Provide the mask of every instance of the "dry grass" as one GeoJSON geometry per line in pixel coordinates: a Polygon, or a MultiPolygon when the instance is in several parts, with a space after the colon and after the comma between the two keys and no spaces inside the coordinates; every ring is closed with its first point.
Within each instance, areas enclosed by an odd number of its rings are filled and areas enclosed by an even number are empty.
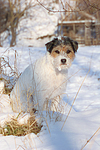
{"type": "Polygon", "coordinates": [[[36,134],[40,132],[42,127],[43,126],[38,126],[37,121],[36,121],[34,116],[33,116],[29,118],[27,124],[19,124],[17,120],[18,119],[12,119],[11,121],[7,122],[6,122],[4,127],[0,127],[0,134],[4,135],[5,136],[13,135],[16,136],[24,136],[30,133],[32,133],[36,134]]]}
{"type": "Polygon", "coordinates": [[[78,90],[73,102],[71,107],[70,108],[70,109],[66,118],[61,129],[62,130],[65,124],[65,123],[67,120],[71,111],[77,97],[81,88],[82,88],[84,82],[86,78],[90,71],[90,69],[89,69],[81,84],[78,90]]]}
{"type": "Polygon", "coordinates": [[[90,142],[100,129],[100,126],[95,132],[89,139],[88,141],[87,139],[87,141],[83,147],[80,149],[83,150],[86,146],[89,142],[90,142]]]}

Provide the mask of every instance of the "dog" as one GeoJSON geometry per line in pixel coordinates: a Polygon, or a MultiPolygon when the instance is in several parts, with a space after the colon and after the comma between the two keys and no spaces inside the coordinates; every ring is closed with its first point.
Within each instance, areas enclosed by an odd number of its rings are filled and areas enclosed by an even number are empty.
{"type": "Polygon", "coordinates": [[[70,38],[68,37],[64,37],[62,38],[55,38],[51,41],[45,44],[47,51],[47,52],[44,56],[37,60],[34,64],[30,64],[25,70],[19,78],[14,87],[10,95],[12,108],[14,112],[30,112],[34,110],[35,112],[36,110],[40,111],[47,110],[49,106],[51,111],[57,111],[57,107],[62,98],[62,94],[66,91],[67,82],[68,74],[68,69],[71,65],[71,64],[75,57],[75,53],[77,52],[78,47],[78,43],[70,38]]]}

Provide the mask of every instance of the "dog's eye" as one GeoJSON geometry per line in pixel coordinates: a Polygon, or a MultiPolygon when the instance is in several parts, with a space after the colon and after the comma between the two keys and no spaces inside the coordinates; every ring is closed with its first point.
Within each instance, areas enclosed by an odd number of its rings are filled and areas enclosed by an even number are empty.
{"type": "Polygon", "coordinates": [[[72,50],[67,50],[66,52],[68,55],[71,51],[72,50]]]}
{"type": "Polygon", "coordinates": [[[59,50],[55,50],[55,53],[60,54],[60,51],[59,50]]]}

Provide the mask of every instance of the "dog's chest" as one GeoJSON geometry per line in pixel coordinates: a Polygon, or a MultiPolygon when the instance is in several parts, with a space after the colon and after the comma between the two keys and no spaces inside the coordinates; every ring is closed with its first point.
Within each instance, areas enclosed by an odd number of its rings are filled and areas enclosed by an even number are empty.
{"type": "Polygon", "coordinates": [[[43,61],[40,62],[42,63],[38,62],[37,63],[35,69],[34,76],[35,78],[36,88],[38,91],[39,92],[43,94],[44,95],[48,95],[48,96],[52,95],[52,97],[62,94],[66,89],[67,78],[67,74],[63,74],[61,73],[57,74],[55,70],[54,71],[54,67],[53,69],[50,64],[47,64],[43,61]]]}

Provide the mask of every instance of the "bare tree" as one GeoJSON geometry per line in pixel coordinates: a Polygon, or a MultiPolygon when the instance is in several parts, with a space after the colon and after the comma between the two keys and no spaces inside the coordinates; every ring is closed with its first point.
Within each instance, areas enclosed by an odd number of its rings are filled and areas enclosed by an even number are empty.
{"type": "Polygon", "coordinates": [[[0,0],[0,5],[3,7],[0,7],[0,33],[4,32],[5,30],[9,30],[11,33],[12,38],[10,44],[11,47],[15,45],[16,45],[16,44],[17,28],[19,23],[21,19],[26,19],[24,18],[28,17],[28,10],[35,6],[37,4],[35,4],[30,0],[29,2],[25,0],[24,1],[20,0],[4,0],[6,1],[0,0]]]}

